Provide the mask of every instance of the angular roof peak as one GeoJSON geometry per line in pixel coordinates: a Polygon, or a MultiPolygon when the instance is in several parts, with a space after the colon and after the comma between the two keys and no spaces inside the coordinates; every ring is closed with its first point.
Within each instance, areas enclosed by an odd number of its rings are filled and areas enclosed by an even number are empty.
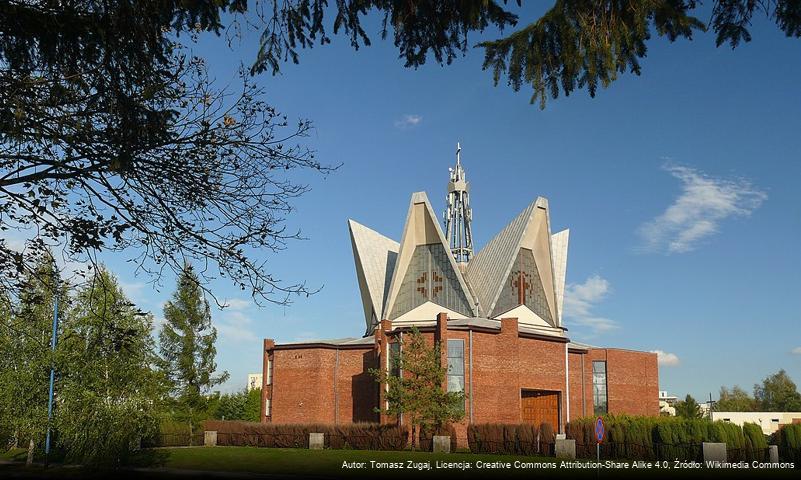
{"type": "Polygon", "coordinates": [[[349,218],[348,223],[351,238],[355,264],[361,293],[366,325],[366,332],[369,334],[377,323],[381,320],[389,288],[389,283],[394,269],[400,245],[395,241],[349,218]]]}

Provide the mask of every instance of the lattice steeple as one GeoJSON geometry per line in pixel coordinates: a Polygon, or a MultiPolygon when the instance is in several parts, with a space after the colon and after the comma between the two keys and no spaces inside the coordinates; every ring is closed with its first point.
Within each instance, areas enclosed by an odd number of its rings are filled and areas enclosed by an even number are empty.
{"type": "Polygon", "coordinates": [[[472,212],[469,201],[469,184],[466,180],[465,172],[461,164],[460,156],[461,148],[457,142],[456,159],[456,164],[454,168],[449,168],[450,178],[448,185],[447,207],[444,216],[446,238],[454,258],[459,263],[467,263],[473,255],[472,234],[471,228],[472,212]]]}

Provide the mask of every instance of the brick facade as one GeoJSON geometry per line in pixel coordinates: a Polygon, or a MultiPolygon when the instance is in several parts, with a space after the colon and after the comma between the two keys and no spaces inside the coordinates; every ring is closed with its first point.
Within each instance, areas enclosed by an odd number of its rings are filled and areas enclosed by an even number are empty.
{"type": "MultiPolygon", "coordinates": [[[[447,339],[464,340],[464,382],[466,395],[465,418],[456,428],[458,445],[467,447],[466,431],[468,423],[522,423],[521,392],[526,389],[559,395],[559,419],[555,429],[561,432],[569,419],[593,415],[593,393],[592,360],[607,361],[608,413],[658,415],[658,372],[656,354],[616,349],[601,349],[570,346],[566,337],[529,334],[519,331],[516,318],[501,319],[501,330],[468,326],[449,326],[446,314],[440,314],[434,327],[420,329],[425,337],[442,344],[442,362],[446,365],[447,339]]],[[[395,418],[374,412],[384,401],[383,391],[369,374],[369,369],[387,365],[388,344],[397,340],[403,329],[393,329],[391,322],[384,320],[375,330],[374,344],[347,345],[321,344],[276,345],[270,340],[265,340],[263,400],[270,399],[271,415],[266,417],[264,400],[262,406],[262,421],[281,423],[320,423],[335,424],[370,421],[395,422],[395,418]],[[272,362],[272,383],[267,385],[267,359],[272,362]]]]}

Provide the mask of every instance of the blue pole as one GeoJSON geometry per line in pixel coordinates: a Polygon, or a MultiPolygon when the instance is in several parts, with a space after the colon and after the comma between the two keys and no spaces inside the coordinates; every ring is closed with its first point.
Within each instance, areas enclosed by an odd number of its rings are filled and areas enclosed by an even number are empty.
{"type": "MultiPolygon", "coordinates": [[[[51,367],[49,383],[48,418],[46,438],[45,449],[45,467],[47,469],[51,442],[51,426],[53,406],[54,396],[54,360],[51,360],[51,367]]],[[[58,273],[56,270],[54,277],[54,283],[55,287],[54,292],[54,307],[51,342],[51,351],[55,353],[57,338],[58,316],[58,273]]]]}

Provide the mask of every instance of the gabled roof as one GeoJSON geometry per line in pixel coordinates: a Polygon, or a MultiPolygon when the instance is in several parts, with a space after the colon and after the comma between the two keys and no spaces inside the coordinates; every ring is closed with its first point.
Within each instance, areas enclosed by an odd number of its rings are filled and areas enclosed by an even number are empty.
{"type": "Polygon", "coordinates": [[[526,248],[532,251],[550,313],[550,317],[554,319],[554,326],[558,326],[557,303],[555,292],[555,282],[547,199],[540,196],[516,217],[483,248],[468,264],[466,276],[478,298],[483,313],[491,317],[521,248],[526,248]]]}
{"type": "MultiPolygon", "coordinates": [[[[442,231],[439,223],[425,192],[415,192],[411,198],[406,221],[384,311],[383,316],[388,318],[391,314],[403,280],[414,252],[417,246],[431,244],[441,244],[446,251],[450,253],[450,248],[442,231]]],[[[477,315],[475,307],[475,301],[468,288],[464,278],[452,255],[446,255],[463,294],[470,304],[472,315],[477,315]]]]}
{"type": "Polygon", "coordinates": [[[354,257],[364,310],[367,333],[371,332],[375,324],[381,320],[384,307],[389,289],[389,284],[395,264],[399,249],[398,243],[353,220],[348,221],[352,244],[354,257]]]}
{"type": "Polygon", "coordinates": [[[466,274],[467,279],[476,295],[483,313],[489,315],[503,287],[517,254],[522,237],[536,207],[536,200],[527,207],[473,257],[468,264],[466,274]]]}

